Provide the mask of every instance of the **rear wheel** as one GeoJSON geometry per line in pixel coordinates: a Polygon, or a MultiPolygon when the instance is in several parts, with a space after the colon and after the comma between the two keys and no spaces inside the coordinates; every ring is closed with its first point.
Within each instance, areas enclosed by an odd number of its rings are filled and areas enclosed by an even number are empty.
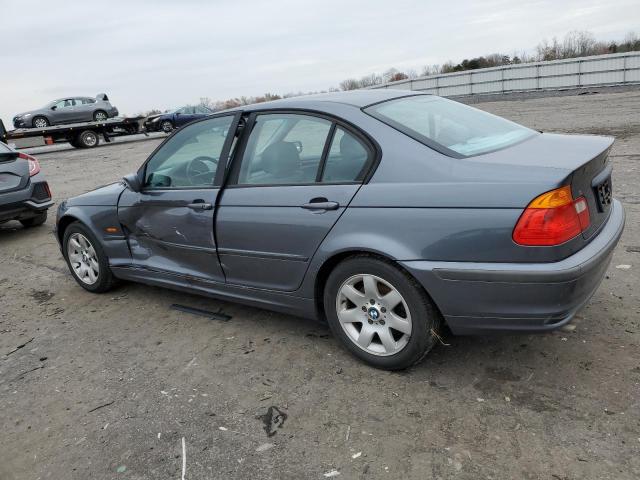
{"type": "Polygon", "coordinates": [[[86,130],[77,135],[77,136],[72,144],[74,146],[82,148],[91,148],[96,147],[99,143],[99,138],[97,133],[91,130],[86,130]]]}
{"type": "Polygon", "coordinates": [[[101,110],[95,112],[93,117],[95,122],[102,122],[107,120],[109,118],[108,117],[107,113],[101,110]]]}
{"type": "Polygon", "coordinates": [[[410,276],[391,263],[368,255],[363,255],[350,258],[339,264],[329,276],[324,293],[324,307],[329,325],[334,334],[350,352],[374,367],[390,370],[404,369],[420,361],[435,344],[441,321],[440,314],[420,285],[410,276]]]}
{"type": "Polygon", "coordinates": [[[45,128],[51,125],[50,124],[50,123],[46,117],[38,116],[33,119],[32,123],[34,128],[45,128]]]}
{"type": "Polygon", "coordinates": [[[30,218],[20,220],[20,222],[25,228],[29,228],[39,226],[45,223],[47,219],[47,210],[39,213],[35,216],[30,218]]]}
{"type": "Polygon", "coordinates": [[[102,247],[90,230],[79,222],[74,222],[68,226],[64,233],[63,240],[63,252],[69,268],[76,282],[85,289],[94,293],[102,293],[110,290],[115,284],[116,280],[109,268],[108,259],[102,247]]]}

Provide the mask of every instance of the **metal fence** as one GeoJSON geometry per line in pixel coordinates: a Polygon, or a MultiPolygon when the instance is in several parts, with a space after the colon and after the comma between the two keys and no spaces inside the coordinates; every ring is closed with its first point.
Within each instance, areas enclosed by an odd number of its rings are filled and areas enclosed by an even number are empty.
{"type": "Polygon", "coordinates": [[[566,89],[600,86],[608,86],[640,83],[640,52],[629,52],[551,61],[502,66],[468,71],[434,75],[398,81],[374,86],[369,88],[389,88],[422,91],[442,96],[456,96],[566,89]]]}

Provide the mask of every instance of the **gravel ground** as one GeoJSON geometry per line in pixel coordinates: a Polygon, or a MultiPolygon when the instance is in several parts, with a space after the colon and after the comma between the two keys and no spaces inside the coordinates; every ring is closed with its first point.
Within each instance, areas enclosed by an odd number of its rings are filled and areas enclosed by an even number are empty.
{"type": "MultiPolygon", "coordinates": [[[[640,91],[491,102],[476,106],[542,130],[616,135],[617,140],[612,153],[615,192],[627,210],[627,227],[602,286],[574,322],[575,330],[532,336],[449,337],[416,368],[398,374],[369,369],[342,350],[322,325],[266,311],[136,284],[125,284],[110,294],[94,295],[82,291],[69,276],[52,235],[53,217],[42,227],[24,231],[16,222],[0,225],[0,479],[180,479],[186,452],[186,479],[321,479],[334,477],[352,479],[640,479],[640,135],[640,91]],[[227,323],[170,310],[174,302],[211,310],[221,309],[233,317],[227,323]]],[[[160,140],[154,139],[87,150],[56,151],[39,155],[57,200],[113,181],[136,168],[160,140]]]]}

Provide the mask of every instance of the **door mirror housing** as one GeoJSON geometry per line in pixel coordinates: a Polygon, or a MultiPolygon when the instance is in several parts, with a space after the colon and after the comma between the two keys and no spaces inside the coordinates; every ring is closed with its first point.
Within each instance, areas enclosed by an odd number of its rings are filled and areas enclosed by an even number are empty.
{"type": "Polygon", "coordinates": [[[131,173],[124,176],[123,180],[126,186],[132,191],[137,193],[141,191],[142,187],[142,182],[138,173],[131,173]]]}
{"type": "Polygon", "coordinates": [[[51,110],[55,111],[57,108],[56,104],[55,106],[54,104],[51,108],[51,110]]]}

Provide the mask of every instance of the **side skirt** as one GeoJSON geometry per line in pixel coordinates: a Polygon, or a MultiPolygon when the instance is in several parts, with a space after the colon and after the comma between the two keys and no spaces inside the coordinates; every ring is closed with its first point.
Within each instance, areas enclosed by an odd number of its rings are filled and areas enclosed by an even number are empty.
{"type": "Polygon", "coordinates": [[[140,267],[120,266],[110,266],[113,275],[120,279],[137,282],[210,297],[231,302],[235,302],[256,307],[314,320],[318,320],[314,299],[299,297],[284,293],[272,291],[231,285],[190,277],[140,267]]]}

